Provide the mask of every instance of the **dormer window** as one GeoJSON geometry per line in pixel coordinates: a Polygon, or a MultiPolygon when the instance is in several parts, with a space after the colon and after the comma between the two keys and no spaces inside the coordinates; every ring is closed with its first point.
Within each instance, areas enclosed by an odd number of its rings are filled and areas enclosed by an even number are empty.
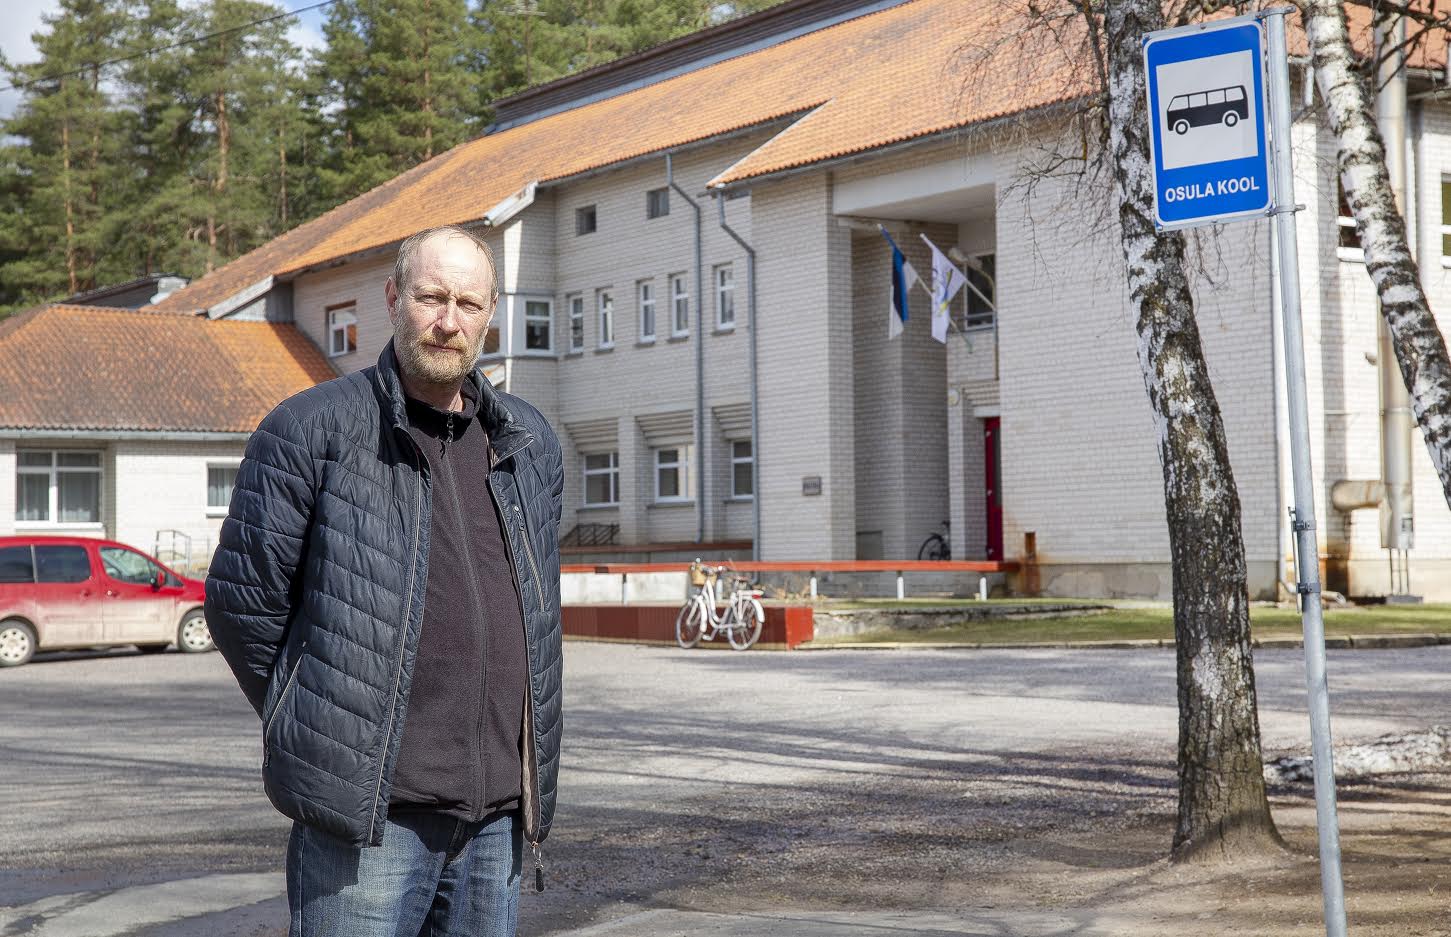
{"type": "Polygon", "coordinates": [[[357,321],[355,303],[351,302],[326,307],[328,337],[328,352],[330,357],[336,357],[352,353],[357,351],[357,321]]]}

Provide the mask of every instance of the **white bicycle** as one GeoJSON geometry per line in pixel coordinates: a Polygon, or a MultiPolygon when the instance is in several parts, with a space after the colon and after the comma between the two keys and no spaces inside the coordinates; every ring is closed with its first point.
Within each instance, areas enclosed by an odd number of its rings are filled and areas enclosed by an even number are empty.
{"type": "Polygon", "coordinates": [[[731,646],[738,650],[746,650],[759,639],[765,615],[760,599],[762,591],[750,588],[750,579],[738,575],[732,576],[732,591],[725,599],[724,610],[717,613],[717,584],[722,574],[734,571],[725,566],[713,567],[702,565],[698,559],[690,566],[691,580],[697,590],[680,610],[675,624],[677,640],[682,648],[693,648],[702,640],[711,640],[723,632],[731,646]]]}

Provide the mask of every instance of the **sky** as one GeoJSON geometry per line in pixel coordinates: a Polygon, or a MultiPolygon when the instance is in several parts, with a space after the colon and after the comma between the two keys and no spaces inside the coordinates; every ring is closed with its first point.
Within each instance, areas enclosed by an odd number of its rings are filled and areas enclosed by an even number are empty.
{"type": "MultiPolygon", "coordinates": [[[[0,17],[0,50],[11,63],[22,64],[34,62],[37,56],[30,36],[42,28],[42,16],[57,11],[61,0],[4,0],[5,16],[0,17]]],[[[322,44],[321,25],[326,8],[303,13],[293,21],[289,33],[294,43],[305,49],[314,48],[322,44]]],[[[13,91],[0,91],[0,118],[9,117],[18,102],[19,94],[13,91]]],[[[312,5],[317,0],[273,0],[274,4],[290,10],[312,5]]],[[[8,84],[1,77],[0,85],[8,84]]]]}

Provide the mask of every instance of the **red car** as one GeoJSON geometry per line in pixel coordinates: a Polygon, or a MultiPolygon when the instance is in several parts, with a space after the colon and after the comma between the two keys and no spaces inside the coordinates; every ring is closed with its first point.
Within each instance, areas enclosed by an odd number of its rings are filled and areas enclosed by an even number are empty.
{"type": "Polygon", "coordinates": [[[204,582],[183,577],[143,553],[118,542],[80,537],[48,536],[0,537],[0,668],[27,663],[37,650],[120,645],[135,645],[145,652],[159,652],[174,642],[182,652],[205,652],[214,647],[204,616],[204,582]]]}

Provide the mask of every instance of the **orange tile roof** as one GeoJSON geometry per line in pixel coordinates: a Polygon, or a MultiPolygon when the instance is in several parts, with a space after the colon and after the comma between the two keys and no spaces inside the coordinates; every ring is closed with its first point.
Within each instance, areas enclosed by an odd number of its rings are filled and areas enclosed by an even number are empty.
{"type": "Polygon", "coordinates": [[[32,429],[251,432],[270,409],[289,395],[337,375],[316,346],[292,324],[219,320],[104,307],[59,305],[22,312],[0,323],[0,427],[32,429]]]}
{"type": "MultiPolygon", "coordinates": [[[[462,144],[209,274],[157,304],[158,310],[202,310],[269,276],[290,274],[371,248],[387,246],[428,225],[472,221],[531,182],[548,182],[791,115],[803,115],[711,182],[727,184],[962,127],[1076,98],[1096,86],[1088,62],[1073,59],[1081,27],[1073,16],[1059,21],[1056,31],[1026,28],[1025,4],[993,0],[910,0],[901,4],[615,96],[555,114],[462,144]]],[[[1444,62],[1444,37],[1436,48],[1444,62]]]]}
{"type": "MultiPolygon", "coordinates": [[[[962,94],[959,50],[966,38],[997,30],[1003,22],[999,4],[985,0],[913,0],[619,95],[467,142],[202,278],[157,304],[160,309],[202,310],[269,276],[290,273],[365,249],[388,245],[427,225],[475,220],[532,181],[546,182],[810,110],[832,101],[849,88],[863,111],[855,121],[841,107],[826,116],[823,129],[834,133],[847,117],[848,137],[831,142],[831,152],[869,148],[893,140],[975,122],[1072,95],[1079,89],[1064,84],[997,82],[962,94]]],[[[1013,65],[993,56],[994,74],[1013,74],[1013,65]]],[[[1030,72],[1044,74],[1041,59],[1030,72]]]]}

